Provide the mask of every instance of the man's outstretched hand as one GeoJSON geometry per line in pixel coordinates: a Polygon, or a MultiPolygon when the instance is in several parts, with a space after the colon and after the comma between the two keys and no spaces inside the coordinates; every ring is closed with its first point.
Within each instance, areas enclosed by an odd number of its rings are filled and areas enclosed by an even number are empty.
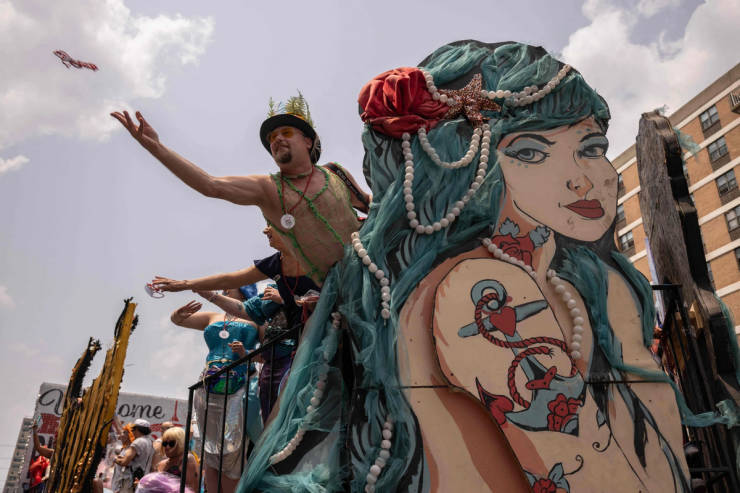
{"type": "Polygon", "coordinates": [[[157,132],[150,126],[138,110],[135,114],[139,124],[137,125],[131,118],[127,111],[117,112],[110,113],[112,117],[118,120],[141,145],[150,152],[154,153],[155,150],[160,144],[157,132]]]}
{"type": "Polygon", "coordinates": [[[155,276],[151,283],[155,288],[161,291],[176,292],[186,290],[191,288],[187,286],[187,281],[174,280],[164,277],[159,276],[155,276]]]}

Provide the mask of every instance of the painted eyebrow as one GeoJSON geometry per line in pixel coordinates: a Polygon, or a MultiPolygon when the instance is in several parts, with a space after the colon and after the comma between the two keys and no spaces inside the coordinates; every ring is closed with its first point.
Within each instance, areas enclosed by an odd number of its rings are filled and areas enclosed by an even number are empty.
{"type": "Polygon", "coordinates": [[[508,147],[514,144],[518,140],[522,138],[530,138],[541,142],[549,146],[555,145],[555,143],[545,138],[538,134],[530,133],[526,133],[518,136],[513,139],[507,146],[508,147]]]}
{"type": "Polygon", "coordinates": [[[580,141],[581,142],[582,142],[593,137],[605,137],[605,134],[601,132],[593,132],[595,133],[590,133],[583,137],[580,141]]]}

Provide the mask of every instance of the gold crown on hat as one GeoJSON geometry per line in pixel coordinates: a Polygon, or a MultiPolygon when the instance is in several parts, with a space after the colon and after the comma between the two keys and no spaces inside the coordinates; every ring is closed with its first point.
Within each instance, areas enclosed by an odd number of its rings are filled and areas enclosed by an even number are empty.
{"type": "Polygon", "coordinates": [[[300,91],[298,91],[298,96],[291,97],[285,102],[280,102],[276,104],[272,97],[270,99],[268,105],[268,117],[275,116],[281,114],[289,114],[300,118],[308,123],[311,127],[315,127],[311,117],[309,105],[300,91]]]}

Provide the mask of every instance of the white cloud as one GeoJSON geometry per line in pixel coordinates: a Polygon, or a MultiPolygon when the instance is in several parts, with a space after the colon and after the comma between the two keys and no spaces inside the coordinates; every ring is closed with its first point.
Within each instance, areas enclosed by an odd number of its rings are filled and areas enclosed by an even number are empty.
{"type": "Polygon", "coordinates": [[[681,4],[681,0],[639,0],[636,6],[638,12],[646,17],[650,17],[662,10],[669,7],[676,7],[681,4]]]}
{"type": "Polygon", "coordinates": [[[23,155],[19,155],[12,158],[6,159],[0,158],[0,176],[7,172],[19,169],[24,165],[28,163],[29,159],[23,155]]]}
{"type": "Polygon", "coordinates": [[[15,302],[8,292],[8,288],[4,285],[0,285],[0,308],[8,308],[12,309],[16,306],[15,302]]]}
{"type": "MultiPolygon", "coordinates": [[[[633,32],[644,18],[606,0],[588,0],[582,10],[591,23],[573,33],[563,51],[563,58],[579,70],[585,78],[609,103],[612,115],[609,137],[611,142],[610,156],[616,156],[635,142],[640,114],[666,104],[671,114],[738,62],[730,47],[740,46],[740,3],[734,0],[713,0],[697,7],[687,24],[683,38],[668,42],[662,35],[653,43],[641,45],[631,41],[633,32]]],[[[668,6],[668,1],[642,2],[647,4],[668,6]]]]}
{"type": "Polygon", "coordinates": [[[14,145],[28,137],[42,135],[59,135],[89,139],[104,139],[119,126],[108,114],[113,110],[127,107],[129,102],[138,98],[158,98],[164,93],[169,71],[183,65],[197,63],[214,33],[213,18],[186,18],[180,15],[137,16],[131,13],[122,0],[45,1],[39,0],[0,0],[0,57],[3,61],[0,71],[0,149],[14,145]],[[73,58],[96,64],[100,70],[96,72],[86,69],[67,68],[51,53],[55,50],[64,50],[73,58]]]}

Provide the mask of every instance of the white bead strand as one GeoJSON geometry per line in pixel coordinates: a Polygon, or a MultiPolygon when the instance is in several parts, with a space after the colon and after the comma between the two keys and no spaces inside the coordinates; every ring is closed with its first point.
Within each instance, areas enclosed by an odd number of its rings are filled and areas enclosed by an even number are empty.
{"type": "Polygon", "coordinates": [[[537,276],[535,270],[530,266],[521,260],[514,258],[507,254],[488,238],[484,238],[481,242],[495,258],[520,267],[524,269],[531,277],[536,278],[537,276]]]}
{"type": "MultiPolygon", "coordinates": [[[[485,178],[490,152],[490,128],[488,124],[483,124],[481,132],[482,140],[478,169],[475,177],[469,188],[460,200],[456,201],[448,214],[431,224],[424,225],[419,222],[415,209],[413,190],[414,168],[414,158],[410,142],[410,136],[407,132],[402,135],[402,149],[405,161],[405,172],[403,186],[405,205],[410,228],[415,230],[419,234],[431,234],[447,227],[455,221],[481,184],[485,178]]],[[[426,136],[422,127],[419,131],[420,141],[422,133],[426,136]]]]}
{"type": "Polygon", "coordinates": [[[423,69],[420,69],[425,78],[427,89],[430,93],[435,101],[439,101],[450,106],[453,104],[453,100],[446,95],[440,93],[434,83],[433,76],[427,71],[423,69]]]}
{"type": "MultiPolygon", "coordinates": [[[[449,169],[455,169],[468,166],[472,161],[477,153],[479,148],[482,131],[480,127],[474,129],[469,148],[465,155],[457,161],[450,162],[442,161],[436,151],[431,144],[428,139],[425,128],[421,127],[418,131],[419,140],[422,148],[434,163],[441,167],[449,169]]],[[[490,145],[490,133],[488,142],[490,145]]]]}
{"type": "Polygon", "coordinates": [[[553,90],[565,77],[571,69],[570,65],[566,64],[559,70],[557,74],[540,89],[537,85],[526,86],[521,92],[512,92],[508,90],[504,90],[490,91],[482,90],[481,95],[490,99],[503,99],[508,102],[511,106],[525,106],[543,98],[553,90]]]}
{"type": "Polygon", "coordinates": [[[378,281],[381,287],[381,317],[385,320],[390,319],[390,293],[389,280],[382,269],[379,268],[370,258],[359,237],[359,232],[352,232],[351,237],[353,248],[362,262],[375,277],[378,281]]]}
{"type": "Polygon", "coordinates": [[[568,309],[572,324],[573,335],[570,343],[568,346],[569,353],[574,360],[582,357],[581,349],[582,335],[584,330],[583,326],[584,320],[575,300],[563,281],[562,281],[554,270],[551,269],[547,271],[547,277],[549,281],[554,287],[554,291],[559,294],[568,309]]]}
{"type": "Polygon", "coordinates": [[[366,478],[365,493],[374,493],[376,484],[379,476],[390,457],[390,449],[392,445],[393,427],[393,422],[390,416],[387,416],[382,431],[381,449],[373,465],[371,466],[366,478]]]}
{"type": "MultiPolygon", "coordinates": [[[[564,282],[559,278],[554,270],[550,269],[546,274],[547,279],[554,287],[554,291],[559,296],[568,309],[571,320],[573,333],[571,341],[568,345],[568,352],[574,360],[582,358],[581,348],[582,340],[584,329],[584,319],[571,292],[567,288],[564,282]]],[[[488,238],[481,239],[481,242],[486,249],[497,259],[523,268],[532,278],[536,279],[537,275],[535,270],[521,260],[514,258],[507,254],[488,238]]]]}
{"type": "MultiPolygon", "coordinates": [[[[306,409],[306,417],[294,436],[283,449],[271,456],[269,460],[272,465],[276,464],[286,459],[293,453],[300,443],[305,434],[306,430],[304,426],[305,420],[314,412],[321,402],[325,390],[328,377],[328,369],[320,375],[317,382],[309,404],[306,409]]],[[[341,322],[341,314],[338,312],[332,312],[332,329],[335,333],[339,330],[341,322]]],[[[326,361],[324,365],[329,364],[326,361]]]]}

